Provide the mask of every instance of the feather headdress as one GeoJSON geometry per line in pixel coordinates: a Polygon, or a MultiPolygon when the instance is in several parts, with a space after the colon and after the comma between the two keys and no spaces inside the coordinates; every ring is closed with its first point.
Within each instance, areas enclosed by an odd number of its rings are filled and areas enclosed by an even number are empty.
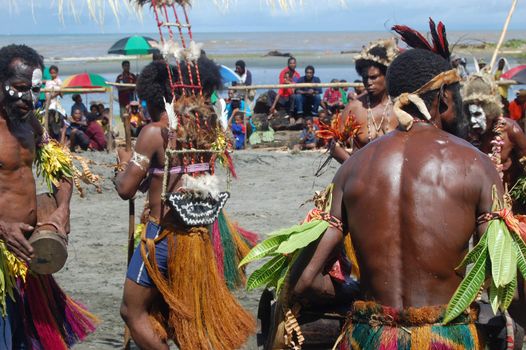
{"type": "Polygon", "coordinates": [[[429,17],[429,24],[432,43],[431,43],[420,33],[414,29],[404,25],[396,25],[391,28],[400,35],[402,39],[409,47],[423,49],[431,51],[449,60],[451,55],[447,39],[445,25],[440,21],[437,26],[433,20],[429,17]]]}
{"type": "Polygon", "coordinates": [[[368,46],[364,47],[360,53],[354,57],[354,61],[365,60],[372,61],[388,67],[391,63],[397,56],[400,52],[398,47],[394,38],[389,39],[384,39],[371,42],[368,46]]]}

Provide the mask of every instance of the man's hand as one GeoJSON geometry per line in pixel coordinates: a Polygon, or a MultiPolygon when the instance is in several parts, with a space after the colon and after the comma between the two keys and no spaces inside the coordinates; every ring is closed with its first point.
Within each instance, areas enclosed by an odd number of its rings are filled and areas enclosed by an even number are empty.
{"type": "Polygon", "coordinates": [[[8,249],[10,251],[17,257],[22,260],[30,263],[32,258],[34,258],[34,253],[33,249],[25,237],[24,233],[33,231],[34,227],[24,223],[9,223],[0,221],[0,238],[5,242],[8,249]]]}

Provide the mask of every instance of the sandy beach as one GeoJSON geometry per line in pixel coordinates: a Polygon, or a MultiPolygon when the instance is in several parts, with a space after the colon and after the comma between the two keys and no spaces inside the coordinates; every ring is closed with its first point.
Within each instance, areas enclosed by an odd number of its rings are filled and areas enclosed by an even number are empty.
{"type": "MultiPolygon", "coordinates": [[[[101,319],[101,323],[95,333],[89,336],[86,341],[76,346],[75,349],[117,349],[122,347],[124,325],[119,314],[119,310],[126,267],[126,252],[128,225],[128,202],[120,199],[114,189],[111,181],[113,170],[103,165],[114,162],[114,154],[85,152],[81,154],[99,164],[93,166],[94,173],[104,176],[103,193],[98,195],[93,188],[87,188],[87,197],[82,199],[74,193],[71,208],[71,231],[69,245],[69,257],[65,267],[55,275],[62,287],[73,297],[84,304],[101,319]]],[[[262,234],[295,224],[302,220],[311,205],[299,206],[309,199],[316,190],[320,190],[330,182],[338,167],[336,162],[332,161],[328,169],[321,177],[317,178],[313,175],[320,163],[326,159],[326,155],[319,152],[303,152],[295,154],[284,151],[247,151],[235,152],[233,156],[239,178],[232,182],[230,199],[226,208],[230,216],[246,228],[262,234]]],[[[242,290],[237,292],[240,302],[255,315],[260,291],[247,292],[242,290]]],[[[136,213],[140,214],[145,196],[139,195],[136,200],[136,213]]],[[[252,337],[244,349],[256,349],[256,340],[252,337]]],[[[224,180],[226,175],[220,174],[224,180]]]]}

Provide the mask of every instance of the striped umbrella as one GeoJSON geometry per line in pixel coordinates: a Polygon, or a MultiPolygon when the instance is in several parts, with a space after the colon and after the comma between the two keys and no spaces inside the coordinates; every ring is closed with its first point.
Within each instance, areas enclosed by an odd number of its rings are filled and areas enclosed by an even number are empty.
{"type": "Polygon", "coordinates": [[[96,74],[86,73],[79,74],[73,75],[63,81],[62,88],[86,88],[105,87],[107,86],[105,78],[101,76],[96,74]]]}
{"type": "Polygon", "coordinates": [[[124,38],[119,40],[115,43],[112,46],[108,51],[108,54],[135,55],[144,55],[153,53],[157,53],[160,51],[156,48],[152,47],[152,44],[157,44],[157,41],[151,38],[142,36],[135,35],[133,36],[124,38]]]}

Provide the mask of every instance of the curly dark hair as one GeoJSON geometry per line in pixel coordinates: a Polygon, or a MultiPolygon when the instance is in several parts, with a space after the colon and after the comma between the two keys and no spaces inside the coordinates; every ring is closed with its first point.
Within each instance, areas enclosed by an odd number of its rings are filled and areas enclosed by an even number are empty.
{"type": "Polygon", "coordinates": [[[364,76],[367,72],[368,68],[372,67],[376,67],[380,70],[381,74],[385,76],[387,71],[387,66],[371,60],[361,59],[360,59],[355,62],[355,67],[357,74],[363,78],[364,76]]]}
{"type": "MultiPolygon", "coordinates": [[[[404,52],[395,59],[388,68],[386,77],[388,93],[393,99],[405,92],[411,93],[415,91],[439,74],[452,69],[451,64],[444,58],[428,50],[420,49],[412,49],[404,52]]],[[[453,94],[456,110],[456,117],[453,124],[443,128],[450,132],[461,137],[467,132],[468,120],[463,116],[462,109],[462,103],[459,88],[459,83],[443,87],[449,89],[453,94]]],[[[428,108],[430,108],[435,98],[440,94],[440,90],[434,90],[421,95],[420,96],[428,108]]],[[[423,118],[423,117],[416,107],[411,104],[404,108],[409,114],[423,118]]]]}
{"type": "MultiPolygon", "coordinates": [[[[172,96],[168,72],[165,62],[156,61],[147,65],[142,71],[138,78],[137,82],[136,91],[140,99],[145,100],[149,106],[159,109],[164,109],[164,102],[163,97],[168,101],[172,101],[172,96]]],[[[198,61],[198,66],[204,95],[211,95],[213,91],[221,87],[221,76],[218,65],[213,61],[202,54],[198,61]]],[[[181,68],[184,84],[190,84],[187,64],[182,64],[181,68]]],[[[179,81],[179,74],[176,66],[170,66],[173,82],[179,81]]],[[[194,66],[190,66],[194,84],[197,84],[197,74],[194,66]]],[[[182,91],[175,91],[179,95],[182,91]]]]}
{"type": "Polygon", "coordinates": [[[19,45],[13,44],[0,48],[0,81],[4,81],[10,78],[14,73],[11,64],[15,59],[20,59],[25,63],[29,65],[39,67],[43,69],[44,65],[42,56],[39,55],[35,50],[28,46],[24,45],[19,45]]]}

